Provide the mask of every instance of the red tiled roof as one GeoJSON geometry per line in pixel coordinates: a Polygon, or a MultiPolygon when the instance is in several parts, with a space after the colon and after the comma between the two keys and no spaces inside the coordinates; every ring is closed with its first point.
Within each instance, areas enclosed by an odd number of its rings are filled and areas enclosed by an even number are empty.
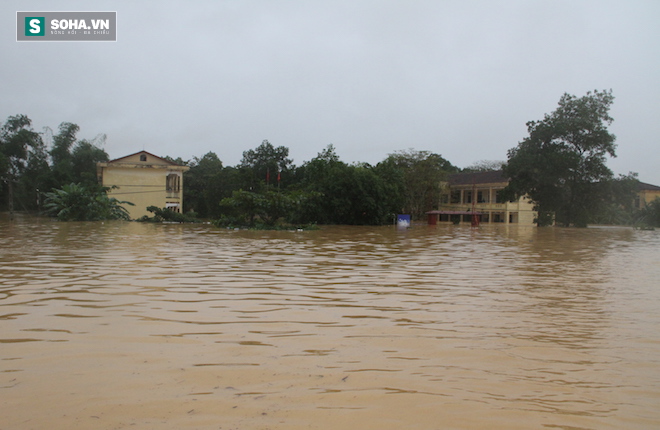
{"type": "Polygon", "coordinates": [[[637,187],[638,191],[660,191],[660,187],[655,185],[650,184],[641,182],[638,182],[638,183],[637,187]]]}
{"type": "Polygon", "coordinates": [[[111,159],[108,163],[118,162],[119,161],[139,154],[143,154],[148,155],[155,158],[163,161],[172,165],[179,165],[176,163],[171,161],[155,155],[143,150],[129,155],[112,160],[111,159]]]}
{"type": "Polygon", "coordinates": [[[503,171],[499,170],[497,171],[491,171],[467,173],[458,173],[449,175],[449,185],[467,185],[493,183],[507,183],[510,181],[504,175],[503,171]]]}

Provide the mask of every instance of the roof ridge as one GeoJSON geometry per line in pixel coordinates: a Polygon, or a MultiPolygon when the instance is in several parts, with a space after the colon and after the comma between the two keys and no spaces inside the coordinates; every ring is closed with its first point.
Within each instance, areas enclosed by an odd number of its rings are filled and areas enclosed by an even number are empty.
{"type": "Polygon", "coordinates": [[[151,156],[155,158],[163,161],[171,165],[174,165],[179,166],[179,164],[161,157],[160,157],[145,150],[142,150],[135,153],[134,153],[121,157],[108,161],[108,163],[111,163],[119,161],[140,154],[145,154],[151,156]]]}

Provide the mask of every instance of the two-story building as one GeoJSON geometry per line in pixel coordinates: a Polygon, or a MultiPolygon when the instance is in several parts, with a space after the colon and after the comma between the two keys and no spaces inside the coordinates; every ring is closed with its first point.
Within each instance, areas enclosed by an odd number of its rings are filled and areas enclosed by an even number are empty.
{"type": "Polygon", "coordinates": [[[508,202],[501,197],[501,192],[508,184],[508,178],[504,177],[502,171],[485,171],[487,172],[463,173],[449,175],[448,180],[443,186],[439,210],[429,212],[429,222],[471,222],[476,214],[480,223],[497,223],[527,225],[533,225],[537,214],[529,198],[523,197],[514,202],[508,202]]]}
{"type": "Polygon", "coordinates": [[[147,211],[147,207],[152,206],[169,209],[176,212],[183,212],[183,172],[188,170],[189,166],[183,166],[154,155],[146,151],[141,151],[136,153],[104,163],[97,163],[97,174],[100,182],[104,187],[109,187],[108,196],[116,198],[121,201],[130,201],[134,206],[126,205],[125,207],[129,212],[131,218],[136,219],[146,215],[153,215],[147,211]]]}

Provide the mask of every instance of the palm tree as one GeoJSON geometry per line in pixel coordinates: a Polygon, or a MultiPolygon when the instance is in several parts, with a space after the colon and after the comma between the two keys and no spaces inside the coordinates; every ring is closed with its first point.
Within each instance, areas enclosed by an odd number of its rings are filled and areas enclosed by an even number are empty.
{"type": "Polygon", "coordinates": [[[60,220],[67,221],[91,221],[117,219],[130,220],[129,212],[121,205],[127,204],[133,205],[133,203],[118,200],[107,196],[107,192],[108,188],[101,188],[98,190],[92,190],[80,184],[73,183],[45,194],[46,198],[44,206],[47,213],[56,217],[60,220]]]}

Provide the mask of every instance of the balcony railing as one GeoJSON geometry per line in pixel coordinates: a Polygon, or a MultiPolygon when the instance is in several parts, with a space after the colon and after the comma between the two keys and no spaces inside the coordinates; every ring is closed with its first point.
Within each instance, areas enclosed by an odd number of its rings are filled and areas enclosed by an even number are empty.
{"type": "MultiPolygon", "coordinates": [[[[475,203],[474,206],[475,210],[479,211],[496,210],[518,209],[520,203],[516,202],[510,202],[508,203],[475,203]]],[[[441,209],[467,211],[471,210],[473,206],[472,203],[456,203],[452,204],[445,204],[441,205],[441,209]]]]}

